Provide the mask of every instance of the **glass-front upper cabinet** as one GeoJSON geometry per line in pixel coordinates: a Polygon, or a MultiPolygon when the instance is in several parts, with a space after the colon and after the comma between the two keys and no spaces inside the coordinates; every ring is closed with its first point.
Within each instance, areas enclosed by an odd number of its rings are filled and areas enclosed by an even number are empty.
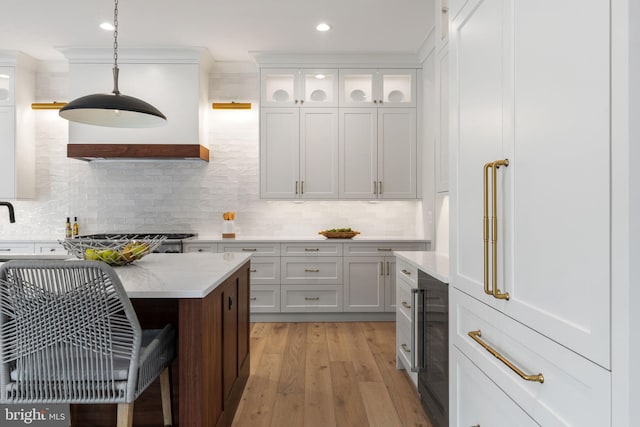
{"type": "Polygon", "coordinates": [[[15,101],[14,96],[14,87],[15,67],[0,67],[0,105],[14,105],[15,101]]]}
{"type": "Polygon", "coordinates": [[[277,106],[288,107],[292,106],[309,107],[338,107],[338,69],[261,69],[261,106],[277,106]]]}
{"type": "Polygon", "coordinates": [[[347,107],[379,106],[394,107],[416,107],[416,69],[340,69],[340,105],[347,107]]]}

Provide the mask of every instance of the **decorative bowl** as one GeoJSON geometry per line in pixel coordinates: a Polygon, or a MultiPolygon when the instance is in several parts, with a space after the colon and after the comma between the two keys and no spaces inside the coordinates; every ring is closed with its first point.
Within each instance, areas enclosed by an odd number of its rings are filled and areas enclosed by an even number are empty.
{"type": "Polygon", "coordinates": [[[158,248],[166,236],[160,236],[152,238],[144,236],[140,236],[140,238],[120,238],[117,236],[112,239],[106,240],[99,240],[88,238],[81,238],[67,239],[60,242],[65,249],[70,253],[80,259],[102,261],[112,266],[122,266],[137,261],[158,248]]]}
{"type": "Polygon", "coordinates": [[[320,231],[318,234],[322,235],[329,239],[350,239],[354,237],[359,234],[361,233],[359,232],[354,230],[350,231],[337,231],[323,230],[325,231],[320,231]]]}

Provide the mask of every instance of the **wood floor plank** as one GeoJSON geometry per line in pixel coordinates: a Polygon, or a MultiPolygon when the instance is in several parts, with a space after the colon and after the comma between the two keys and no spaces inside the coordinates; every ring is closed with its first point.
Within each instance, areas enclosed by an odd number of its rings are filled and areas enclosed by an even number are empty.
{"type": "Polygon", "coordinates": [[[366,382],[382,382],[382,377],[380,374],[378,366],[369,348],[369,344],[364,336],[361,323],[353,322],[346,325],[346,330],[348,333],[347,346],[351,360],[354,366],[355,371],[359,381],[366,382]]]}
{"type": "Polygon", "coordinates": [[[368,419],[360,391],[358,378],[352,363],[348,362],[337,361],[335,362],[330,362],[330,368],[337,426],[351,427],[360,426],[366,426],[368,419]]]}
{"type": "Polygon", "coordinates": [[[309,324],[307,334],[307,347],[305,377],[304,427],[331,427],[336,426],[336,418],[334,408],[333,396],[329,356],[326,331],[323,324],[309,324]]]}
{"type": "Polygon", "coordinates": [[[384,383],[378,382],[360,382],[360,390],[366,411],[370,427],[402,427],[399,417],[391,400],[387,389],[384,383]]]}
{"type": "Polygon", "coordinates": [[[327,340],[330,358],[330,361],[350,361],[350,354],[347,347],[347,343],[348,335],[346,331],[347,324],[343,323],[327,323],[326,326],[327,340]]]}
{"type": "Polygon", "coordinates": [[[264,352],[270,354],[282,354],[285,350],[286,343],[289,330],[289,323],[273,323],[265,345],[264,352]]]}
{"type": "Polygon", "coordinates": [[[304,394],[305,384],[305,372],[307,335],[307,327],[305,323],[292,323],[289,328],[289,332],[283,355],[283,362],[277,391],[286,395],[294,393],[300,393],[304,394]]]}

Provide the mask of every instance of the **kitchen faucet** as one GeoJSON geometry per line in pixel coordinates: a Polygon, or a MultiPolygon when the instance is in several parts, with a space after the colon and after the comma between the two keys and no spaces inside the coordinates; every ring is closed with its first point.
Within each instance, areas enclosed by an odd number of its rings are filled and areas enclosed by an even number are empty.
{"type": "Polygon", "coordinates": [[[15,218],[14,209],[12,204],[8,202],[0,202],[0,206],[7,206],[7,207],[9,211],[9,217],[10,223],[15,223],[15,218]]]}

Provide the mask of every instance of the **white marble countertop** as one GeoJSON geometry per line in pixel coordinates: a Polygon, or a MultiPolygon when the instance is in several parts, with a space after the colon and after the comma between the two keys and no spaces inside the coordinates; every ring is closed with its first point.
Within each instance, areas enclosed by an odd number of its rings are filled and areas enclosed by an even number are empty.
{"type": "Polygon", "coordinates": [[[146,256],[140,260],[128,265],[114,268],[120,278],[127,293],[130,298],[201,298],[206,296],[226,279],[250,258],[251,254],[241,253],[196,253],[174,254],[157,254],[153,253],[146,256]]]}
{"type": "Polygon", "coordinates": [[[184,240],[184,242],[225,243],[230,243],[237,242],[241,243],[254,242],[274,242],[278,243],[287,242],[294,242],[298,243],[311,242],[335,242],[339,243],[360,242],[387,242],[391,241],[396,242],[430,242],[430,240],[421,238],[394,237],[366,236],[359,235],[351,239],[329,239],[323,236],[320,235],[316,236],[281,236],[277,237],[245,236],[239,236],[235,238],[217,238],[213,237],[199,236],[195,239],[184,240]]]}
{"type": "Polygon", "coordinates": [[[449,259],[447,254],[439,253],[431,251],[394,251],[395,256],[400,258],[424,272],[445,283],[449,283],[449,259]]]}

